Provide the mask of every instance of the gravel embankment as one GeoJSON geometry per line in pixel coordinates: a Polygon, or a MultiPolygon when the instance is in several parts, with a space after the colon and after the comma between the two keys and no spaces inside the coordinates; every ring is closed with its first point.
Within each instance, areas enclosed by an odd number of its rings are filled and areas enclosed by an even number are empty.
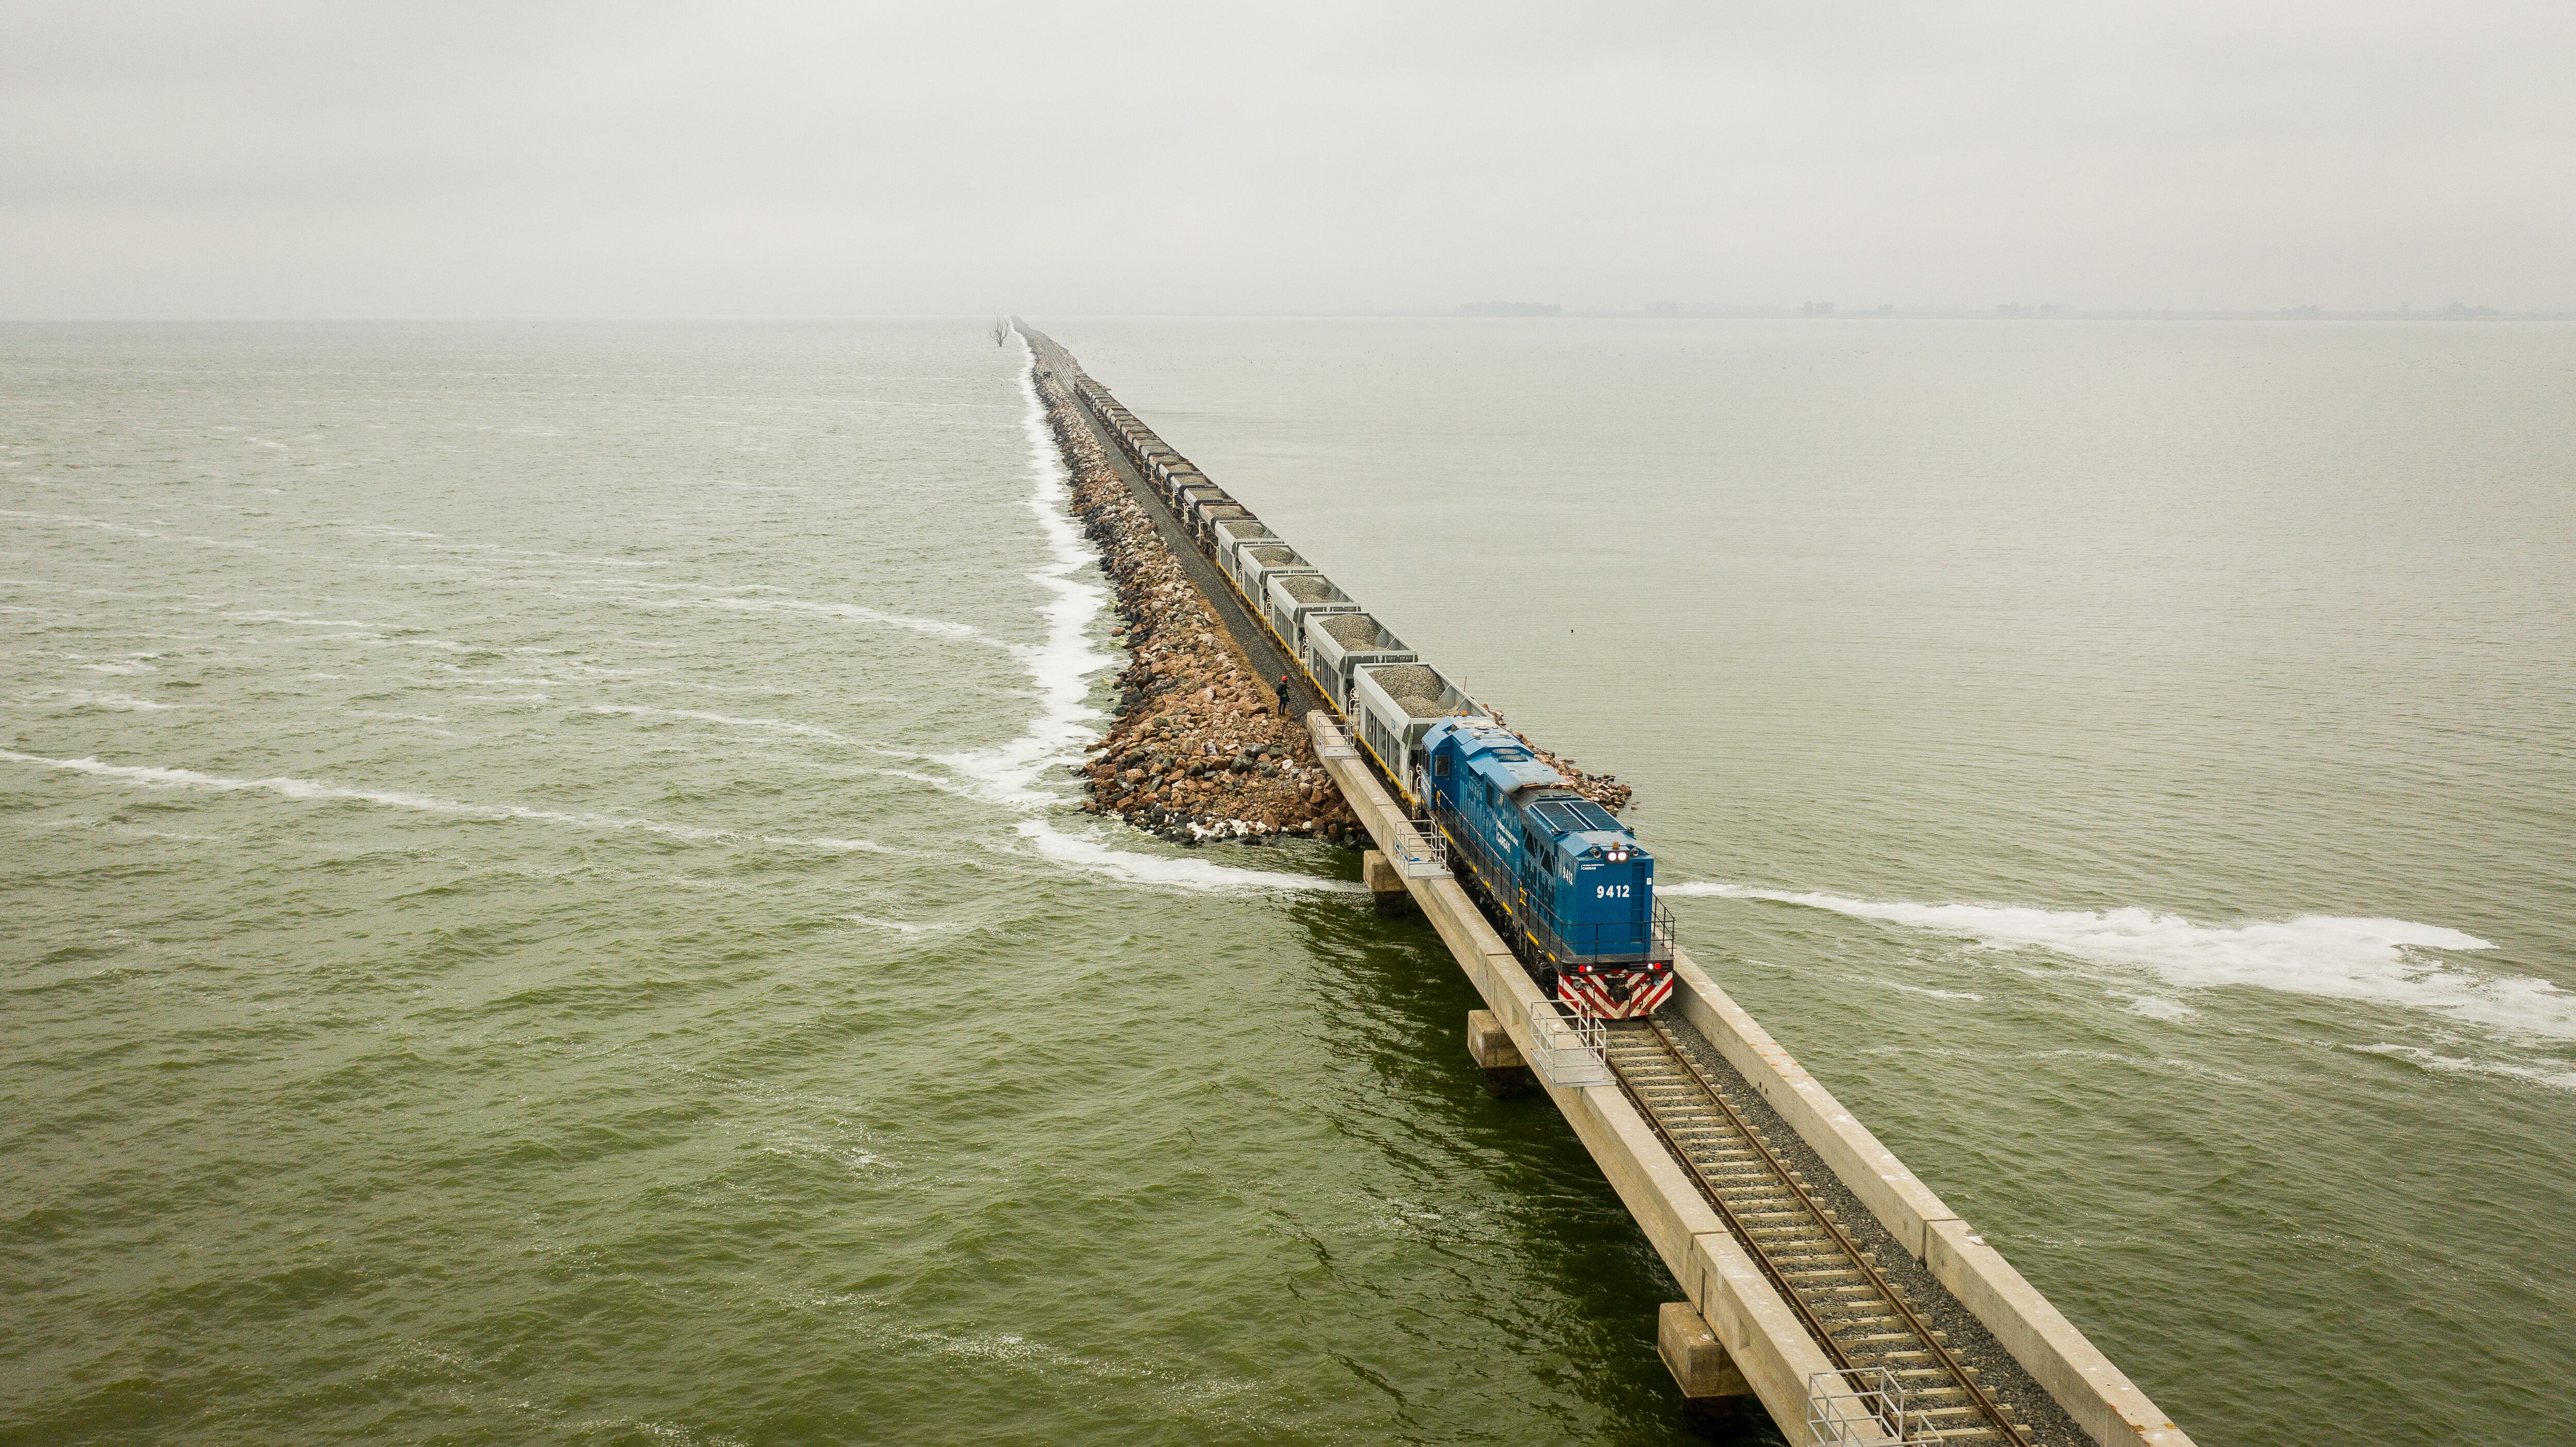
{"type": "Polygon", "coordinates": [[[1072,476],[1073,511],[1099,550],[1124,623],[1116,638],[1130,653],[1113,728],[1074,771],[1087,780],[1091,795],[1083,806],[1183,843],[1304,836],[1363,843],[1357,820],[1318,763],[1304,723],[1278,714],[1275,693],[1224,629],[1208,602],[1175,561],[1140,503],[1118,477],[1069,397],[1047,377],[1040,384],[1050,425],[1072,476]]]}
{"type": "MultiPolygon", "coordinates": [[[[1309,836],[1356,844],[1366,843],[1355,816],[1319,764],[1303,721],[1279,716],[1274,692],[1170,553],[1143,506],[1121,481],[1071,396],[1043,372],[1038,381],[1051,429],[1072,476],[1073,510],[1101,553],[1125,625],[1116,637],[1130,652],[1114,725],[1089,762],[1073,767],[1091,790],[1084,807],[1183,842],[1309,836]]],[[[1593,777],[1531,743],[1531,749],[1587,797],[1614,811],[1627,805],[1632,790],[1609,776],[1593,777]]],[[[1294,549],[1280,542],[1251,550],[1266,565],[1298,561],[1294,549]]],[[[1430,683],[1423,701],[1435,704],[1440,685],[1431,669],[1412,669],[1430,683]]]]}

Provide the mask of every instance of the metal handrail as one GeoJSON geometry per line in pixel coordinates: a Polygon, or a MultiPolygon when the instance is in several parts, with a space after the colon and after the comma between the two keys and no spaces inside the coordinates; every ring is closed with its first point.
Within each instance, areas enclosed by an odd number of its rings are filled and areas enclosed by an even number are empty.
{"type": "Polygon", "coordinates": [[[1845,1447],[1849,1444],[1941,1444],[1947,1436],[1938,1422],[1926,1412],[1909,1405],[1909,1391],[1902,1378],[1890,1367],[1836,1369],[1809,1376],[1806,1421],[1806,1447],[1845,1447]]]}
{"type": "Polygon", "coordinates": [[[1412,878],[1431,878],[1446,877],[1450,874],[1445,837],[1429,819],[1407,819],[1393,831],[1395,836],[1390,854],[1403,873],[1412,878]]]}
{"type": "Polygon", "coordinates": [[[1606,1055],[1607,1031],[1600,1021],[1579,1010],[1569,1013],[1544,997],[1531,997],[1526,1004],[1531,1044],[1530,1061],[1549,1082],[1563,1089],[1610,1084],[1614,1078],[1606,1055]]]}

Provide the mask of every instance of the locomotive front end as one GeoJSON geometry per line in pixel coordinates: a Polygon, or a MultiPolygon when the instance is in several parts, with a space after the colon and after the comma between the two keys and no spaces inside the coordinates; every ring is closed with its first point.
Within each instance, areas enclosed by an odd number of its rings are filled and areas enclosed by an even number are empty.
{"type": "Polygon", "coordinates": [[[1537,759],[1517,736],[1482,718],[1443,720],[1424,735],[1428,763],[1421,789],[1461,871],[1542,990],[1582,1014],[1607,1020],[1649,1016],[1673,994],[1670,918],[1653,899],[1653,859],[1626,827],[1537,759]]]}
{"type": "Polygon", "coordinates": [[[1669,999],[1673,988],[1671,931],[1654,902],[1652,856],[1604,810],[1580,797],[1534,803],[1530,812],[1555,816],[1558,869],[1541,930],[1554,964],[1556,996],[1586,1014],[1607,1020],[1648,1016],[1669,999]]]}

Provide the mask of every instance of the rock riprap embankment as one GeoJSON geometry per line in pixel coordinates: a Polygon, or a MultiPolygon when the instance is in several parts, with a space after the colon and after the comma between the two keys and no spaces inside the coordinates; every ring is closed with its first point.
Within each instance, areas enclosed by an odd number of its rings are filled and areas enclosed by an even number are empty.
{"type": "Polygon", "coordinates": [[[1130,653],[1113,728],[1074,771],[1088,779],[1092,797],[1083,806],[1183,842],[1306,836],[1361,843],[1357,820],[1320,766],[1304,722],[1278,714],[1275,694],[1221,624],[1207,600],[1171,555],[1145,510],[1119,478],[1067,395],[1041,378],[1049,422],[1071,472],[1073,510],[1100,552],[1125,624],[1116,637],[1130,653]]]}
{"type": "MultiPolygon", "coordinates": [[[[1279,715],[1274,693],[1167,548],[1141,502],[1123,484],[1077,406],[1052,376],[1037,379],[1050,426],[1070,472],[1073,511],[1099,550],[1125,624],[1115,637],[1130,653],[1112,729],[1073,770],[1089,782],[1085,811],[1109,815],[1181,842],[1308,836],[1358,845],[1367,842],[1357,820],[1318,762],[1304,721],[1279,715]]],[[[1628,803],[1630,788],[1606,776],[1595,779],[1532,743],[1530,748],[1588,797],[1615,811],[1628,803]]],[[[1278,545],[1276,563],[1295,558],[1292,549],[1278,545]]]]}

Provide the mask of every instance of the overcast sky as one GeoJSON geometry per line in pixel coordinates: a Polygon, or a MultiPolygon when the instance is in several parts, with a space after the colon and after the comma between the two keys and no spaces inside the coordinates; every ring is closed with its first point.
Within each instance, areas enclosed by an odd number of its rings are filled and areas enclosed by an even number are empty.
{"type": "Polygon", "coordinates": [[[2346,1],[1612,4],[788,4],[0,2],[0,315],[1429,310],[1493,298],[1629,309],[1650,300],[2142,307],[2576,307],[2576,3],[2346,1]]]}

